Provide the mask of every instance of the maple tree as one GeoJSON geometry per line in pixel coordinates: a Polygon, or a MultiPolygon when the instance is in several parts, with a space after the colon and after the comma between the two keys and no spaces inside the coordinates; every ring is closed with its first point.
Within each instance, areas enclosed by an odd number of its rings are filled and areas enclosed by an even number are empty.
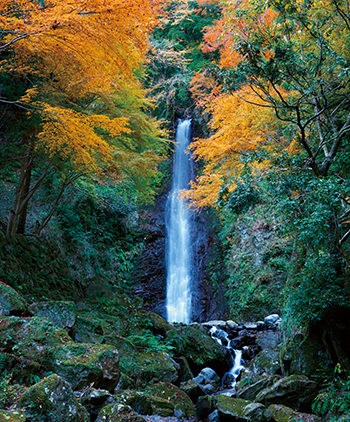
{"type": "MultiPolygon", "coordinates": [[[[163,135],[154,120],[147,118],[145,111],[149,106],[138,80],[149,44],[148,37],[157,22],[158,2],[149,0],[139,1],[105,1],[99,0],[46,2],[40,1],[16,1],[1,0],[0,5],[0,30],[1,78],[10,78],[21,85],[21,89],[4,89],[0,99],[5,115],[11,106],[12,120],[16,112],[24,122],[21,141],[16,141],[20,148],[21,171],[14,204],[8,222],[8,232],[24,233],[27,204],[52,167],[61,173],[62,191],[79,176],[110,172],[132,176],[141,185],[149,185],[148,177],[155,172],[156,157],[161,151],[158,141],[163,135]],[[34,163],[44,159],[38,168],[42,171],[33,183],[31,179],[34,163]]],[[[47,222],[46,218],[39,226],[40,230],[47,222]]],[[[58,204],[54,200],[53,207],[58,204]]],[[[52,207],[48,214],[52,215],[52,207]]]]}

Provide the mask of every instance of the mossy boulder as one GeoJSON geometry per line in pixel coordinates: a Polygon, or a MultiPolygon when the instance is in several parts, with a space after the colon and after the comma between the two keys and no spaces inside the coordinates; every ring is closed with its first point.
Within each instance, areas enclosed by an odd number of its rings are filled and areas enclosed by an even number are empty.
{"type": "Polygon", "coordinates": [[[298,333],[291,337],[284,347],[281,354],[285,371],[294,374],[304,375],[309,377],[314,374],[323,362],[324,358],[320,351],[324,351],[324,345],[322,339],[322,333],[312,328],[307,336],[302,333],[298,333]]]}
{"type": "Polygon", "coordinates": [[[177,387],[170,383],[165,382],[161,382],[156,384],[148,386],[145,390],[145,393],[152,396],[169,400],[173,405],[177,417],[182,417],[190,418],[195,416],[195,408],[192,401],[188,395],[183,391],[177,387]]]}
{"type": "Polygon", "coordinates": [[[0,281],[0,316],[17,315],[17,316],[24,315],[28,314],[28,310],[27,305],[25,300],[16,290],[0,281]]]}
{"type": "Polygon", "coordinates": [[[279,380],[270,386],[261,391],[256,397],[256,401],[263,403],[266,405],[275,404],[281,404],[292,408],[298,410],[310,404],[317,394],[317,384],[305,376],[299,375],[292,375],[290,376],[279,380]]]}
{"type": "Polygon", "coordinates": [[[91,317],[86,317],[78,315],[75,323],[71,331],[71,335],[75,342],[82,343],[91,343],[100,344],[104,341],[102,325],[100,321],[91,317]]]}
{"type": "Polygon", "coordinates": [[[251,400],[254,401],[257,395],[263,390],[271,386],[282,377],[276,375],[274,376],[269,376],[263,377],[257,381],[253,383],[246,385],[242,383],[236,386],[237,392],[237,397],[247,400],[251,400]]]}
{"type": "Polygon", "coordinates": [[[203,395],[203,392],[199,384],[191,380],[190,381],[182,382],[180,385],[180,389],[186,393],[191,399],[193,403],[196,403],[199,397],[203,395]]]}
{"type": "Polygon", "coordinates": [[[158,314],[151,312],[147,312],[142,310],[138,312],[138,317],[141,322],[140,325],[151,330],[153,334],[158,334],[165,337],[167,332],[174,327],[162,317],[158,314]]]}
{"type": "Polygon", "coordinates": [[[186,358],[182,356],[183,357],[177,357],[173,359],[180,365],[180,368],[179,375],[181,382],[184,382],[192,380],[194,377],[187,360],[186,358]]]}
{"type": "Polygon", "coordinates": [[[84,407],[79,404],[70,386],[67,382],[57,375],[53,374],[37,383],[24,392],[16,404],[15,410],[21,410],[31,422],[41,422],[45,421],[56,422],[89,422],[90,419],[84,407]]]}
{"type": "Polygon", "coordinates": [[[29,308],[32,313],[40,317],[49,319],[55,326],[60,328],[67,329],[71,328],[75,323],[77,315],[77,311],[75,303],[71,301],[48,301],[44,302],[37,302],[32,304],[29,308]]]}
{"type": "Polygon", "coordinates": [[[120,350],[121,357],[120,358],[120,362],[121,370],[135,382],[136,386],[146,386],[151,381],[154,383],[163,381],[172,383],[177,381],[178,377],[178,373],[180,366],[172,359],[168,353],[161,351],[152,351],[129,353],[120,350]]]}
{"type": "Polygon", "coordinates": [[[224,395],[214,396],[216,397],[208,396],[200,397],[197,406],[197,414],[201,419],[205,418],[214,411],[217,410],[221,420],[234,421],[236,420],[242,422],[246,421],[249,422],[262,422],[270,420],[272,415],[264,405],[260,403],[255,403],[251,401],[229,397],[224,395]]]}
{"type": "Polygon", "coordinates": [[[96,422],[147,422],[146,419],[140,416],[128,405],[117,404],[115,405],[109,405],[103,408],[97,417],[96,422]]]}
{"type": "Polygon", "coordinates": [[[174,349],[174,354],[177,356],[185,356],[193,373],[198,373],[199,370],[207,366],[211,367],[215,370],[226,372],[223,363],[226,356],[226,351],[213,339],[208,335],[204,334],[198,326],[180,326],[175,328],[174,328],[167,333],[167,341],[174,349]]]}
{"type": "Polygon", "coordinates": [[[273,417],[276,422],[301,422],[299,421],[308,422],[321,422],[320,418],[314,415],[303,413],[296,412],[289,408],[285,406],[273,404],[268,407],[268,410],[272,413],[273,417]]]}
{"type": "Polygon", "coordinates": [[[248,370],[249,369],[258,375],[273,375],[281,373],[280,350],[279,348],[275,349],[265,349],[258,353],[256,357],[252,359],[248,366],[248,370]]]}
{"type": "Polygon", "coordinates": [[[155,396],[142,392],[129,390],[125,390],[118,394],[114,396],[114,397],[118,404],[131,406],[130,407],[139,414],[146,415],[158,415],[164,417],[168,417],[174,415],[174,405],[168,398],[164,398],[155,396]]]}
{"type": "Polygon", "coordinates": [[[95,388],[101,388],[112,392],[118,383],[120,375],[119,368],[119,354],[115,347],[110,345],[80,344],[71,344],[61,347],[57,347],[50,350],[46,353],[45,362],[49,369],[62,377],[71,384],[74,390],[78,390],[93,383],[95,388]]]}
{"type": "Polygon", "coordinates": [[[66,331],[60,328],[55,327],[48,319],[37,317],[23,318],[12,316],[0,318],[0,345],[7,351],[25,358],[36,361],[40,360],[45,352],[47,350],[57,346],[71,344],[72,342],[66,331]]]}
{"type": "Polygon", "coordinates": [[[14,410],[0,410],[0,422],[25,422],[28,420],[27,419],[24,413],[20,411],[14,410]]]}

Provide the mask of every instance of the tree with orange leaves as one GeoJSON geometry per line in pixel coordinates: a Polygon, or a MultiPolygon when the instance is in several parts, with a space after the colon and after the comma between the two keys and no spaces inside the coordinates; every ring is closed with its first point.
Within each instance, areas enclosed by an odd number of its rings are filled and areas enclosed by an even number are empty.
{"type": "Polygon", "coordinates": [[[0,76],[5,82],[2,86],[0,101],[5,122],[22,121],[16,135],[7,134],[17,139],[21,132],[21,139],[12,142],[20,147],[19,158],[21,162],[20,175],[13,208],[8,219],[8,233],[24,233],[27,208],[29,201],[44,179],[50,168],[56,168],[61,174],[63,189],[80,175],[92,175],[108,171],[116,171],[119,175],[131,173],[132,162],[138,168],[141,159],[146,175],[155,170],[157,151],[157,139],[162,136],[156,123],[145,116],[144,110],[149,106],[136,75],[141,72],[148,46],[148,35],[157,22],[157,2],[150,0],[137,1],[130,0],[122,1],[98,0],[46,2],[42,1],[20,1],[0,0],[0,43],[1,61],[0,76]],[[32,181],[33,165],[41,160],[41,175],[32,181]],[[130,108],[124,108],[123,104],[129,104],[130,108]],[[140,123],[134,126],[135,119],[140,123]]]}

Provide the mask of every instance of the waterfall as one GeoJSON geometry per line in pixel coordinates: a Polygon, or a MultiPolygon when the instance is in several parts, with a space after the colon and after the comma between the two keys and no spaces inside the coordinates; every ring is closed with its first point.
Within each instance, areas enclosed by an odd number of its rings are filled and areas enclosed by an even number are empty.
{"type": "Polygon", "coordinates": [[[167,293],[166,297],[167,319],[170,322],[182,322],[187,324],[191,322],[191,281],[192,263],[191,238],[191,213],[182,199],[178,195],[178,191],[187,188],[193,176],[193,162],[187,150],[190,140],[190,135],[191,119],[186,119],[179,122],[176,133],[176,141],[173,173],[172,188],[167,200],[166,209],[167,249],[167,293]]]}

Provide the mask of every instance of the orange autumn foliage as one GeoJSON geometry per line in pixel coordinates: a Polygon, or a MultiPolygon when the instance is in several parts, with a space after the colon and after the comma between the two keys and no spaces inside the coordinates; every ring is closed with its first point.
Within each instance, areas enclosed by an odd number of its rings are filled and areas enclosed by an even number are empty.
{"type": "MultiPolygon", "coordinates": [[[[263,34],[270,31],[273,27],[273,23],[278,15],[278,13],[270,8],[261,10],[258,4],[252,3],[247,0],[239,2],[225,2],[225,6],[223,7],[222,18],[217,21],[212,27],[207,28],[204,38],[204,43],[202,48],[204,52],[211,52],[215,50],[220,50],[220,65],[223,67],[235,66],[241,59],[240,53],[232,48],[233,40],[237,38],[248,40],[252,33],[260,32],[263,34]]],[[[265,50],[266,58],[271,57],[272,52],[266,43],[265,50]]]]}
{"type": "MultiPolygon", "coordinates": [[[[102,167],[117,162],[121,153],[127,154],[127,150],[136,151],[137,147],[128,145],[120,149],[113,140],[130,133],[128,112],[124,113],[115,104],[115,97],[135,98],[135,112],[140,113],[141,108],[148,105],[142,98],[144,94],[134,72],[142,67],[149,44],[148,36],[157,23],[159,0],[62,0],[58,1],[0,0],[0,51],[8,53],[1,61],[1,71],[34,81],[18,104],[28,108],[32,114],[39,115],[42,121],[36,143],[37,150],[44,151],[48,159],[59,158],[65,160],[78,172],[86,173],[99,171],[102,167]]],[[[127,144],[128,137],[124,137],[120,145],[127,144]]],[[[155,124],[155,138],[160,135],[155,124]]]]}
{"type": "Polygon", "coordinates": [[[207,139],[197,139],[191,144],[191,148],[197,160],[204,160],[204,166],[202,175],[196,178],[196,181],[192,183],[191,190],[184,192],[185,197],[190,199],[195,207],[200,208],[214,205],[220,190],[225,180],[229,180],[239,175],[243,167],[241,157],[261,145],[266,139],[265,133],[271,120],[271,110],[267,108],[261,109],[244,100],[243,98],[263,103],[251,90],[247,89],[231,94],[223,94],[217,97],[212,103],[207,105],[206,110],[213,115],[210,126],[214,134],[207,139]]]}

